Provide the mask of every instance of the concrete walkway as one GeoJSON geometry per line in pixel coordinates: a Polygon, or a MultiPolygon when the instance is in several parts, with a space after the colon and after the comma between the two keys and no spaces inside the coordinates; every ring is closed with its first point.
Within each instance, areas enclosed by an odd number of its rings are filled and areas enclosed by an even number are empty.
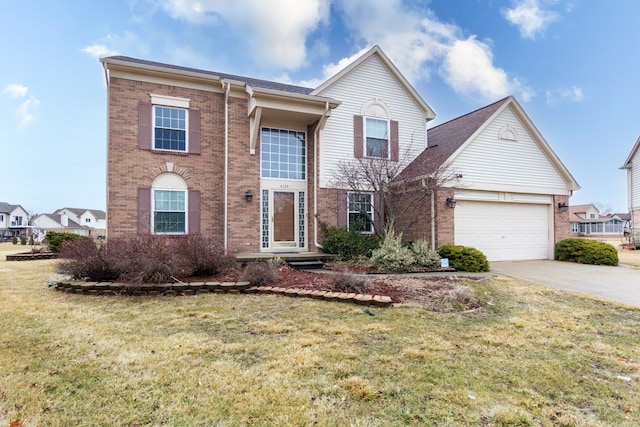
{"type": "Polygon", "coordinates": [[[538,261],[512,261],[494,262],[490,264],[492,273],[530,281],[546,285],[554,288],[582,293],[634,306],[640,307],[640,270],[625,266],[612,267],[608,266],[598,266],[548,260],[538,261]]]}

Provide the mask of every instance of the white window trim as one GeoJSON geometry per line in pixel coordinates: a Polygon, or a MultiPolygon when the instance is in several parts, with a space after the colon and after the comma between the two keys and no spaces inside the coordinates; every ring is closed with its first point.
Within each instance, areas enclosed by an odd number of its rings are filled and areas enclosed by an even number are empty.
{"type": "Polygon", "coordinates": [[[177,153],[189,153],[189,110],[182,107],[177,107],[165,105],[157,104],[159,105],[154,104],[152,110],[152,140],[151,142],[152,150],[157,151],[177,153]],[[158,148],[155,147],[155,137],[156,127],[155,123],[156,115],[156,107],[161,107],[167,108],[180,109],[185,110],[185,150],[177,150],[158,148]]]}
{"type": "Polygon", "coordinates": [[[270,126],[265,125],[260,127],[260,143],[261,147],[260,152],[260,175],[261,179],[265,180],[269,180],[278,181],[276,180],[295,182],[307,182],[309,173],[308,168],[309,157],[308,146],[308,135],[306,131],[297,129],[292,129],[280,127],[270,126]],[[263,160],[262,157],[263,153],[262,146],[262,133],[264,129],[270,129],[280,131],[296,132],[303,133],[305,138],[304,145],[305,154],[305,158],[303,163],[305,179],[283,178],[264,177],[262,164],[263,160]]]}
{"type": "Polygon", "coordinates": [[[391,144],[390,123],[390,119],[386,118],[377,117],[371,116],[363,116],[363,155],[365,158],[378,159],[390,159],[391,153],[391,144]],[[369,156],[367,154],[367,119],[371,119],[381,121],[385,121],[387,126],[387,157],[369,156]]]}
{"type": "Polygon", "coordinates": [[[188,193],[189,193],[187,189],[173,188],[164,188],[152,187],[151,202],[151,234],[158,235],[188,235],[189,225],[188,221],[189,217],[189,206],[188,193]],[[156,211],[155,206],[155,191],[161,191],[184,192],[185,207],[184,205],[185,221],[185,230],[182,232],[155,232],[155,215],[156,211]]]}
{"type": "Polygon", "coordinates": [[[370,192],[347,192],[347,202],[346,200],[347,205],[346,209],[347,213],[347,230],[350,230],[350,213],[353,212],[349,209],[350,199],[352,195],[368,195],[370,198],[371,210],[370,215],[371,213],[371,217],[372,231],[360,231],[361,234],[367,234],[371,235],[375,233],[375,207],[374,203],[375,201],[374,194],[370,192]]]}
{"type": "Polygon", "coordinates": [[[151,103],[154,105],[158,105],[178,108],[189,109],[190,99],[177,97],[155,94],[150,94],[151,98],[151,103]]]}

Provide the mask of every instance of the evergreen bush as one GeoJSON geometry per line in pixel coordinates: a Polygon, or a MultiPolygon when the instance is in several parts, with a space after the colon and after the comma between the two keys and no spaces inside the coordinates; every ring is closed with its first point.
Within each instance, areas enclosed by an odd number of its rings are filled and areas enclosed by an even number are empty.
{"type": "Polygon", "coordinates": [[[489,272],[489,264],[484,254],[477,249],[461,245],[447,244],[439,248],[438,253],[443,258],[448,258],[450,266],[459,271],[474,272],[489,272]]]}
{"type": "Polygon", "coordinates": [[[63,244],[67,242],[82,238],[83,236],[78,235],[73,233],[63,232],[48,231],[45,238],[44,243],[48,244],[49,250],[53,252],[59,252],[63,244]]]}
{"type": "Polygon", "coordinates": [[[416,265],[429,269],[436,269],[440,267],[441,263],[441,258],[438,252],[430,249],[427,241],[420,239],[413,242],[411,246],[411,250],[413,253],[416,265]]]}
{"type": "Polygon", "coordinates": [[[323,249],[326,253],[337,254],[341,260],[350,260],[361,256],[370,257],[373,250],[379,247],[380,243],[378,238],[373,235],[363,234],[358,231],[358,227],[353,226],[351,230],[347,230],[343,228],[328,225],[323,223],[321,227],[323,235],[323,249]]]}
{"type": "Polygon", "coordinates": [[[607,243],[589,239],[579,238],[570,238],[558,242],[555,247],[555,259],[561,261],[567,261],[585,264],[600,265],[608,265],[613,266],[618,265],[619,261],[616,248],[607,243]]]}
{"type": "Polygon", "coordinates": [[[396,272],[400,272],[407,271],[411,265],[415,263],[415,259],[412,250],[402,244],[402,233],[395,235],[394,226],[390,225],[386,232],[382,243],[379,248],[373,251],[371,257],[371,262],[373,266],[383,271],[396,272]]]}

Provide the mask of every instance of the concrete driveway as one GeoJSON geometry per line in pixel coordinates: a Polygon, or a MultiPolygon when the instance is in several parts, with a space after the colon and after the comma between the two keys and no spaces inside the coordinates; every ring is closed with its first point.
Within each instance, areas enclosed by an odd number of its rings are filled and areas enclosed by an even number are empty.
{"type": "Polygon", "coordinates": [[[538,261],[507,261],[490,263],[491,271],[497,274],[526,280],[546,285],[554,288],[582,293],[640,307],[640,270],[625,266],[612,267],[608,266],[598,266],[548,260],[538,261]]]}

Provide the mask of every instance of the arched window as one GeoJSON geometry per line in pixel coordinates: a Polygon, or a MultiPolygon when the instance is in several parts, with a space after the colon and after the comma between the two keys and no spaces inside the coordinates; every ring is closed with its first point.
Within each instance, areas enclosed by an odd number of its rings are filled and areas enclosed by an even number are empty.
{"type": "Polygon", "coordinates": [[[174,173],[163,173],[155,178],[152,185],[151,198],[152,215],[151,216],[151,228],[154,234],[186,234],[188,230],[188,205],[189,201],[187,184],[182,177],[174,173]]]}

